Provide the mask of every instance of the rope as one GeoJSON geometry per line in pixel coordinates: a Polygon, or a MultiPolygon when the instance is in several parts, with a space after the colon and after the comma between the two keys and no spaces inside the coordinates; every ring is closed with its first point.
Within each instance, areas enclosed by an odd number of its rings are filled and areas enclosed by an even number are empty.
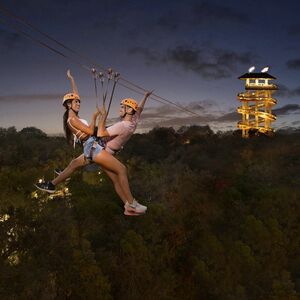
{"type": "Polygon", "coordinates": [[[110,111],[111,104],[113,97],[115,89],[115,87],[118,81],[119,73],[115,73],[114,76],[114,82],[112,90],[110,97],[110,99],[107,111],[107,115],[109,115],[109,111],[110,111]]]}
{"type": "Polygon", "coordinates": [[[104,95],[103,96],[103,106],[105,106],[105,104],[107,96],[109,86],[110,82],[110,81],[112,78],[112,70],[110,67],[108,70],[107,81],[106,90],[104,95]]]}
{"type": "Polygon", "coordinates": [[[96,98],[95,97],[96,101],[96,109],[98,106],[98,98],[97,85],[97,81],[96,83],[97,79],[97,76],[96,69],[92,68],[92,70],[91,70],[93,75],[94,83],[95,94],[96,98]]]}
{"type": "Polygon", "coordinates": [[[103,106],[105,102],[104,95],[104,76],[103,72],[99,72],[98,75],[99,79],[101,83],[102,97],[102,104],[103,106]]]}

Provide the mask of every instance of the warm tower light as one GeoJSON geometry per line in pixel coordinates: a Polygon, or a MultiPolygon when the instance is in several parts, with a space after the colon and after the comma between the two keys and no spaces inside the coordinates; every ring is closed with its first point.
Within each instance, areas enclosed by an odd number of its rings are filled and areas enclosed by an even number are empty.
{"type": "Polygon", "coordinates": [[[251,73],[255,70],[255,66],[253,66],[249,68],[248,72],[251,73]]]}
{"type": "Polygon", "coordinates": [[[265,67],[260,71],[263,73],[264,73],[268,72],[269,68],[268,66],[266,67],[265,67]]]}
{"type": "Polygon", "coordinates": [[[249,72],[239,77],[240,80],[245,80],[245,92],[237,94],[238,99],[242,104],[242,106],[238,107],[237,112],[242,115],[242,121],[238,122],[238,128],[242,130],[242,137],[249,138],[249,130],[259,133],[269,135],[273,133],[273,129],[271,127],[271,123],[276,120],[276,116],[271,111],[272,107],[277,103],[276,99],[272,98],[272,94],[278,89],[276,85],[269,82],[271,80],[276,79],[276,78],[267,73],[269,67],[263,68],[260,73],[252,73],[254,66],[248,69],[249,72]]]}

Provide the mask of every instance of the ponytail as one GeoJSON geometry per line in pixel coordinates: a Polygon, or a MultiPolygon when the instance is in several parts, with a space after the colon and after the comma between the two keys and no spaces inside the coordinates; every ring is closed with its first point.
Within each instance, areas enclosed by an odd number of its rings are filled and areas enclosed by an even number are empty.
{"type": "Polygon", "coordinates": [[[66,110],[63,116],[63,126],[65,134],[67,141],[68,144],[72,145],[72,133],[70,129],[69,128],[68,123],[69,109],[66,109],[66,110]]]}

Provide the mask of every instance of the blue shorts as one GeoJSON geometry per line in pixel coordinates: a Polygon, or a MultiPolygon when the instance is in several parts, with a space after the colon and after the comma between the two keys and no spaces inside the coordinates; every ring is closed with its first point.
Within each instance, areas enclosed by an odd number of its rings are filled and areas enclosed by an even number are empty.
{"type": "Polygon", "coordinates": [[[95,156],[101,152],[104,148],[97,143],[93,143],[96,141],[96,138],[92,136],[93,137],[88,138],[88,140],[84,142],[83,147],[83,152],[84,156],[88,159],[93,160],[95,156]],[[95,148],[93,152],[91,150],[93,146],[93,144],[95,148]],[[91,151],[92,153],[92,158],[91,155],[91,151]]]}

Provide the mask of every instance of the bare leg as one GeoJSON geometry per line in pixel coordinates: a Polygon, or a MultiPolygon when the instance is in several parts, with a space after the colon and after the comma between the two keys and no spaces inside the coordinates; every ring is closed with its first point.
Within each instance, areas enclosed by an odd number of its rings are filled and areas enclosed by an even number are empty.
{"type": "Polygon", "coordinates": [[[118,178],[118,176],[113,172],[102,167],[102,169],[109,177],[113,183],[116,193],[117,193],[124,203],[125,204],[127,200],[122,188],[119,183],[118,178]]]}
{"type": "Polygon", "coordinates": [[[118,182],[119,187],[120,187],[123,192],[123,194],[121,191],[122,198],[120,199],[127,201],[131,204],[133,201],[133,197],[130,190],[127,175],[126,167],[119,161],[105,150],[102,150],[101,152],[94,157],[94,161],[105,169],[114,173],[118,182]]]}
{"type": "Polygon", "coordinates": [[[53,180],[52,179],[52,184],[56,186],[64,181],[77,169],[87,164],[86,159],[85,161],[84,156],[83,154],[74,159],[70,162],[70,163],[60,174],[60,175],[53,180]]]}

